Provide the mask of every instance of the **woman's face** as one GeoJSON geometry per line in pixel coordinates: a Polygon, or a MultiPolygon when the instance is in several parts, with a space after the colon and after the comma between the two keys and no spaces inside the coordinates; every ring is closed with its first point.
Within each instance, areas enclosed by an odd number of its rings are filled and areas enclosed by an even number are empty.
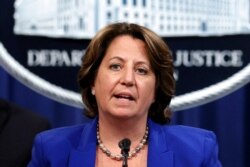
{"type": "Polygon", "coordinates": [[[141,40],[133,38],[127,35],[117,37],[113,40],[108,48],[104,57],[101,63],[96,77],[92,89],[94,95],[95,95],[98,107],[99,116],[109,116],[117,118],[139,118],[146,119],[147,115],[150,105],[154,102],[155,94],[156,78],[154,73],[152,70],[145,48],[145,43],[141,40]]]}

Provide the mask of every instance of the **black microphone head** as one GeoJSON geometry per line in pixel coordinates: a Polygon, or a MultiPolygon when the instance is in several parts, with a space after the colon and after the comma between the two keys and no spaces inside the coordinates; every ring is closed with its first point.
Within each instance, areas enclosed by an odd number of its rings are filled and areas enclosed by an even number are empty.
{"type": "Polygon", "coordinates": [[[122,150],[126,150],[129,151],[130,149],[131,142],[130,139],[126,138],[125,138],[121,140],[118,145],[119,145],[119,146],[122,150]]]}

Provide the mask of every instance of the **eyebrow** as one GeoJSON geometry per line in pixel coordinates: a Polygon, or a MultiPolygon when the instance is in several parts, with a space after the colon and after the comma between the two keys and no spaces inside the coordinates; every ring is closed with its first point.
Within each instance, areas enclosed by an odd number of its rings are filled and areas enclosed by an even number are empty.
{"type": "Polygon", "coordinates": [[[109,60],[109,61],[114,59],[118,59],[119,60],[124,61],[124,59],[118,56],[114,56],[116,57],[111,57],[109,60]]]}
{"type": "MultiPolygon", "coordinates": [[[[116,59],[120,60],[121,61],[125,61],[122,57],[118,56],[114,56],[116,57],[112,57],[108,60],[110,61],[116,59]]],[[[139,61],[135,63],[138,64],[145,64],[149,66],[151,66],[150,63],[151,62],[143,61],[139,61]]]]}

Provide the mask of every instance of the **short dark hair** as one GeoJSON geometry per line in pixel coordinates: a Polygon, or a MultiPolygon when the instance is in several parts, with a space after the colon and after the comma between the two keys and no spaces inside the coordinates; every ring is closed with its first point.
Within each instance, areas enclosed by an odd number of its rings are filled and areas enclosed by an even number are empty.
{"type": "Polygon", "coordinates": [[[160,124],[166,124],[170,122],[171,112],[169,106],[171,100],[174,95],[175,89],[175,81],[173,75],[174,68],[173,65],[173,59],[169,48],[162,38],[160,38],[157,34],[145,27],[136,24],[128,23],[114,23],[105,27],[98,32],[91,41],[87,48],[85,53],[82,59],[82,64],[78,74],[78,83],[81,89],[82,100],[85,105],[85,115],[90,118],[93,118],[98,115],[98,110],[97,103],[95,97],[91,93],[91,87],[93,84],[97,74],[98,69],[111,42],[117,37],[123,35],[128,35],[134,38],[139,39],[145,42],[148,57],[155,75],[156,79],[155,101],[150,107],[148,115],[152,120],[160,124]]]}

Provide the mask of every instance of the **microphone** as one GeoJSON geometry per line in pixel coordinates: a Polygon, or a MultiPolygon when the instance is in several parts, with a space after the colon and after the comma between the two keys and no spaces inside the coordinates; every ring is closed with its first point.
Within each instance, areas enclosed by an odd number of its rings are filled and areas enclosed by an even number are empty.
{"type": "Polygon", "coordinates": [[[127,162],[127,161],[129,154],[131,142],[130,139],[126,138],[125,138],[121,140],[118,144],[121,149],[121,153],[123,156],[123,162],[122,167],[128,167],[127,162]]]}

